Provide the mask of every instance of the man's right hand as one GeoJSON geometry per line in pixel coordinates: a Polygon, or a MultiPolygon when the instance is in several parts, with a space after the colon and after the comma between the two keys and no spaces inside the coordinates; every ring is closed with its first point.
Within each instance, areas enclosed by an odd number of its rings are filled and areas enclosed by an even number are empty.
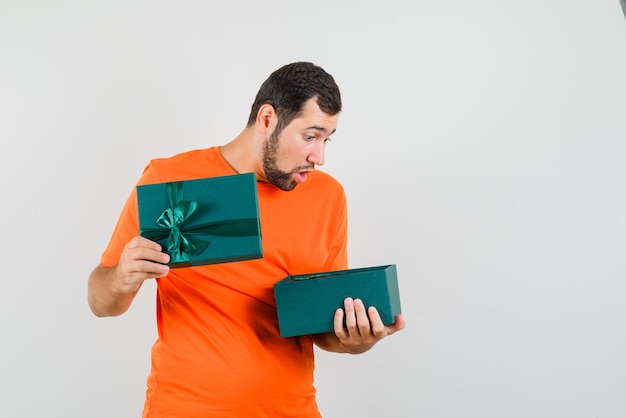
{"type": "Polygon", "coordinates": [[[164,277],[169,273],[169,268],[165,263],[169,262],[170,256],[162,252],[159,244],[138,235],[130,240],[121,253],[119,263],[112,267],[97,266],[90,275],[88,283],[88,299],[89,305],[94,314],[98,316],[116,316],[126,312],[144,281],[148,279],[164,277]]]}
{"type": "Polygon", "coordinates": [[[157,243],[140,236],[136,236],[124,248],[120,256],[120,260],[115,267],[114,283],[111,283],[115,292],[120,293],[130,293],[137,292],[144,280],[154,278],[158,278],[166,276],[169,272],[169,268],[166,264],[170,261],[170,256],[162,251],[161,246],[157,243]]]}

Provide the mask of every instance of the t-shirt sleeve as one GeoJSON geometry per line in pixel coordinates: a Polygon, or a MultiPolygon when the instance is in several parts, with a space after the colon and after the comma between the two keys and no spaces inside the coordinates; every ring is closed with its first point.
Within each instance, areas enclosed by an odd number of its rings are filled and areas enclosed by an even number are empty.
{"type": "MultiPolygon", "coordinates": [[[[112,267],[118,263],[121,253],[128,242],[139,234],[138,213],[137,205],[136,188],[134,187],[131,191],[122,210],[112,234],[108,246],[102,254],[100,262],[103,267],[112,267]]],[[[145,168],[136,185],[157,183],[160,181],[154,163],[151,161],[145,168]]]]}

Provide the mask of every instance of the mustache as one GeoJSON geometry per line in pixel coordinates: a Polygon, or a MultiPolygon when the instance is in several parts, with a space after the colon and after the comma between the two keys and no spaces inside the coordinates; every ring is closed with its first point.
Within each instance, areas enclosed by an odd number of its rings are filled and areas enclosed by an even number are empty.
{"type": "Polygon", "coordinates": [[[310,164],[310,165],[301,166],[296,168],[291,171],[291,174],[295,174],[304,171],[310,171],[314,170],[315,166],[314,164],[310,164]]]}

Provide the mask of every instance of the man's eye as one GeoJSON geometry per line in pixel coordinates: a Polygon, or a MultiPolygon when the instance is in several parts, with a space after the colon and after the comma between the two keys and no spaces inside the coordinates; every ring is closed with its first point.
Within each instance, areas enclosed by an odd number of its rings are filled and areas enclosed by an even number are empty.
{"type": "Polygon", "coordinates": [[[305,134],[304,137],[306,141],[311,141],[315,140],[315,136],[310,134],[305,134]]]}

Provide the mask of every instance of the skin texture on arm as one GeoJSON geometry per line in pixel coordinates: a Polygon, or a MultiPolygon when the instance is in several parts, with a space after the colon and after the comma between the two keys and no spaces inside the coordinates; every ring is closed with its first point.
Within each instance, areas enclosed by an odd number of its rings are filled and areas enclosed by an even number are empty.
{"type": "Polygon", "coordinates": [[[344,309],[338,309],[334,316],[334,333],[328,333],[316,334],[312,336],[315,344],[320,348],[326,351],[339,353],[360,354],[365,352],[372,348],[378,341],[403,329],[406,325],[402,315],[398,315],[394,324],[388,326],[384,325],[376,308],[372,307],[366,310],[361,300],[348,298],[344,302],[344,309]]]}
{"type": "Polygon", "coordinates": [[[132,239],[125,247],[121,254],[118,264],[112,267],[107,267],[100,265],[95,268],[90,275],[88,283],[88,303],[93,313],[99,317],[120,315],[127,311],[144,280],[154,278],[166,276],[169,271],[169,267],[163,264],[169,262],[169,255],[162,253],[160,245],[143,237],[138,236],[132,239]]]}

